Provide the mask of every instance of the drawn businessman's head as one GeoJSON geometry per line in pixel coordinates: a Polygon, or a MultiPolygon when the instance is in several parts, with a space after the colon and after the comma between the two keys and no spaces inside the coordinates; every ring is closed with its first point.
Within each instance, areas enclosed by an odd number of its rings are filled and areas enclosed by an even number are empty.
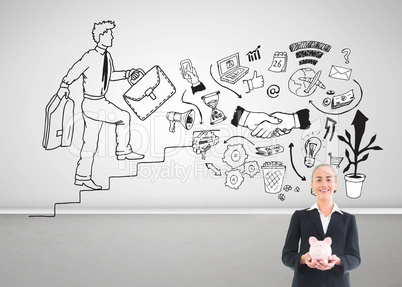
{"type": "Polygon", "coordinates": [[[106,48],[112,46],[113,36],[112,29],[116,27],[114,21],[107,20],[109,21],[104,21],[97,23],[95,23],[92,31],[92,35],[95,42],[100,46],[102,46],[106,48]]]}

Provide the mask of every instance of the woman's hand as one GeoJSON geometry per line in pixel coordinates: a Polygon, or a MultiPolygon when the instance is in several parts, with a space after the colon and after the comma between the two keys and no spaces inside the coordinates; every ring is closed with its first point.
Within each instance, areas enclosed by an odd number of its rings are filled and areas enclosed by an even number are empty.
{"type": "Polygon", "coordinates": [[[340,258],[333,254],[329,257],[328,261],[317,261],[317,264],[315,268],[316,268],[323,271],[332,269],[335,265],[337,265],[341,266],[342,264],[340,258]]]}
{"type": "Polygon", "coordinates": [[[329,257],[328,262],[326,261],[321,261],[313,260],[310,255],[308,251],[306,254],[303,254],[300,260],[300,264],[306,264],[308,267],[317,269],[323,271],[332,269],[335,265],[340,265],[341,267],[342,263],[339,257],[338,257],[334,254],[329,257]]]}
{"type": "Polygon", "coordinates": [[[307,253],[303,254],[300,260],[300,264],[305,264],[309,267],[312,268],[316,268],[316,266],[318,262],[317,260],[313,260],[310,255],[308,251],[307,253]]]}

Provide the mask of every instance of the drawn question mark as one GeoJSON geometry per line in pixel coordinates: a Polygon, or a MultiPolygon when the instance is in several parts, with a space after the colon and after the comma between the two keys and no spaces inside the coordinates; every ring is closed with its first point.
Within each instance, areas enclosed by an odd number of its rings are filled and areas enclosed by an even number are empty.
{"type": "Polygon", "coordinates": [[[349,56],[351,53],[351,49],[347,48],[343,48],[345,49],[342,49],[341,53],[345,53],[344,57],[345,59],[345,63],[348,64],[349,64],[349,56]]]}

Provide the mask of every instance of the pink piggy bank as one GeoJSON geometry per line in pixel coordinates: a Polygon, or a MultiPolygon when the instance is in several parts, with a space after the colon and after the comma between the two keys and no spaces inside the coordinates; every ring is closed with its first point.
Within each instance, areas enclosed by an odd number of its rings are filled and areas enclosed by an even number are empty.
{"type": "Polygon", "coordinates": [[[310,247],[309,252],[310,256],[313,260],[322,261],[328,262],[328,258],[332,255],[332,250],[331,248],[332,240],[330,237],[326,237],[323,241],[319,241],[313,236],[312,235],[309,239],[310,247]]]}

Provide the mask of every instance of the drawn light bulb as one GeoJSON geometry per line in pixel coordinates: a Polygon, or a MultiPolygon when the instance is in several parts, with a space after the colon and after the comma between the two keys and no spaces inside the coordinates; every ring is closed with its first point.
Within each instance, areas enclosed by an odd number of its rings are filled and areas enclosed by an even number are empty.
{"type": "Polygon", "coordinates": [[[306,154],[305,158],[305,162],[304,162],[307,167],[310,168],[315,165],[315,159],[317,155],[321,148],[321,141],[319,138],[315,137],[312,137],[308,139],[305,144],[305,150],[306,154]]]}

